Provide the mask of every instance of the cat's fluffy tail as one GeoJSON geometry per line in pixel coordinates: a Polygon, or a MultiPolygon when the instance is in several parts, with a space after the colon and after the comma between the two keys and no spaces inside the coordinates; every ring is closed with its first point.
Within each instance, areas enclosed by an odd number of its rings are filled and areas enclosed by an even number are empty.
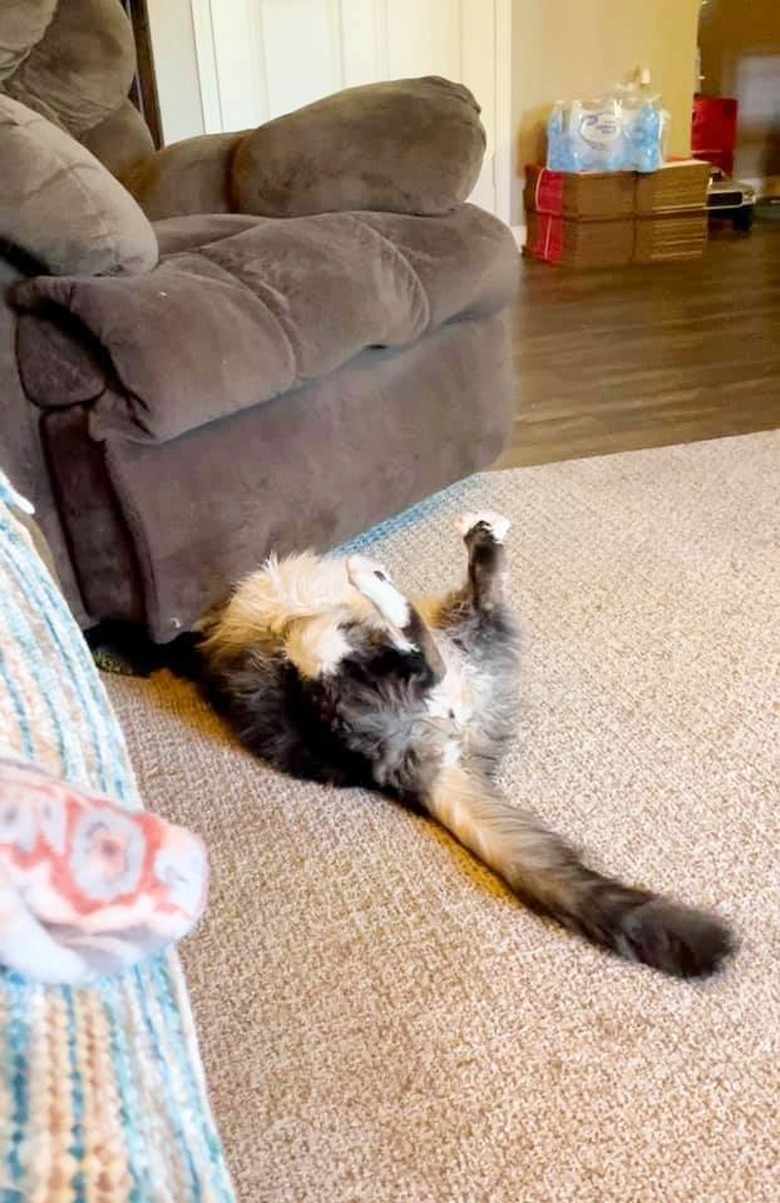
{"type": "Polygon", "coordinates": [[[630,960],[642,962],[670,975],[687,978],[704,977],[716,971],[734,948],[729,929],[716,917],[639,889],[631,888],[589,869],[566,842],[542,826],[536,819],[496,796],[484,782],[456,767],[443,768],[425,802],[426,809],[462,843],[505,880],[532,909],[549,916],[594,943],[630,960]]]}

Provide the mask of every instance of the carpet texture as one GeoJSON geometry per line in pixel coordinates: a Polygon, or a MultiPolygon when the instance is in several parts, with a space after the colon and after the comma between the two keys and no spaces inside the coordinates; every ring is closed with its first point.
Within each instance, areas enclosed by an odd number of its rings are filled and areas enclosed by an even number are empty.
{"type": "Polygon", "coordinates": [[[598,867],[728,915],[743,944],[727,974],[704,986],[687,985],[610,958],[527,913],[491,876],[433,825],[377,798],[287,781],[240,751],[190,688],[163,672],[149,679],[107,678],[149,807],[204,834],[213,858],[213,895],[207,920],[182,947],[216,1113],[239,1195],[248,1203],[775,1203],[778,1187],[780,1055],[780,808],[778,804],[778,658],[780,433],[765,434],[482,475],[439,496],[353,544],[384,557],[402,586],[432,591],[459,578],[464,557],[451,523],[459,510],[490,506],[513,518],[511,590],[526,631],[522,722],[503,776],[509,795],[585,847],[598,867]]]}

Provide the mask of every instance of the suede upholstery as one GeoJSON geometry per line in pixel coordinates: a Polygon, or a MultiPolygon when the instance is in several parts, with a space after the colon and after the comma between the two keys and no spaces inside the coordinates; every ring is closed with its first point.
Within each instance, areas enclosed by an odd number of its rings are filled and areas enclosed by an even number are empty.
{"type": "MultiPolygon", "coordinates": [[[[62,586],[77,620],[83,625],[88,625],[89,619],[78,584],[64,529],[60,521],[44,448],[40,436],[40,415],[24,395],[16,360],[16,316],[9,306],[0,303],[0,467],[13,477],[15,486],[35,507],[37,519],[54,557],[62,586]]],[[[22,278],[21,273],[0,256],[0,297],[22,278]]]]}
{"type": "Polygon", "coordinates": [[[137,162],[123,173],[122,181],[147,214],[155,221],[173,216],[231,212],[233,208],[230,195],[230,167],[242,134],[229,133],[208,135],[184,140],[163,149],[152,157],[137,162]]]}
{"type": "Polygon", "coordinates": [[[70,500],[63,517],[71,539],[80,539],[78,563],[90,566],[80,582],[90,613],[119,618],[141,615],[156,639],[164,643],[192,625],[207,607],[223,599],[228,587],[273,551],[282,554],[305,547],[326,550],[497,458],[511,427],[512,364],[504,317],[500,315],[446,324],[402,352],[371,347],[336,371],[264,403],[164,443],[130,442],[113,433],[98,444],[86,437],[61,438],[64,424],[90,420],[82,407],[47,411],[41,424],[61,496],[70,500]]]}
{"type": "Polygon", "coordinates": [[[38,260],[49,271],[62,274],[134,274],[150,270],[157,261],[157,241],[150,223],[132,197],[93,155],[61,129],[16,100],[0,95],[0,160],[4,176],[0,188],[0,238],[38,260]]]}
{"type": "Polygon", "coordinates": [[[126,98],[121,105],[101,122],[84,133],[80,141],[118,180],[139,161],[153,156],[155,152],[152,136],[142,117],[130,100],[126,98]]]}
{"type": "Polygon", "coordinates": [[[17,0],[4,0],[0,9],[2,16],[0,23],[0,81],[14,74],[27,56],[31,48],[42,39],[47,27],[53,18],[56,6],[56,0],[26,0],[22,3],[17,0]]]}
{"type": "Polygon", "coordinates": [[[10,95],[78,137],[97,125],[123,104],[135,73],[135,53],[131,26],[120,4],[112,0],[59,0],[41,38],[37,37],[40,26],[38,4],[16,6],[32,12],[28,52],[12,74],[6,76],[3,89],[10,95]]]}
{"type": "Polygon", "coordinates": [[[476,180],[484,157],[485,137],[476,100],[464,86],[436,77],[391,81],[347,89],[252,130],[189,139],[155,153],[128,108],[127,95],[136,67],[132,28],[119,0],[29,0],[0,7],[0,89],[83,142],[122,182],[152,220],[181,215],[230,211],[280,217],[357,209],[428,214],[445,213],[467,197],[476,180]]]}
{"type": "Polygon", "coordinates": [[[398,80],[347,89],[265,124],[240,141],[232,167],[231,194],[238,211],[283,217],[337,210],[366,209],[423,214],[441,214],[467,198],[478,178],[485,151],[485,136],[475,99],[466,88],[436,76],[419,79],[398,80]]]}
{"type": "Polygon", "coordinates": [[[466,88],[437,77],[398,80],[346,89],[247,132],[187,140],[126,171],[123,181],[154,220],[177,214],[230,211],[277,217],[291,217],[335,211],[367,209],[430,215],[445,213],[468,196],[477,179],[484,156],[485,137],[474,98],[466,88]]]}
{"type": "Polygon", "coordinates": [[[464,202],[480,169],[485,143],[477,104],[465,87],[432,77],[350,89],[255,130],[195,139],[154,152],[148,131],[126,97],[133,69],[132,32],[118,0],[31,0],[23,5],[0,6],[0,110],[23,113],[30,144],[13,179],[1,174],[0,317],[0,466],[35,503],[66,594],[82,626],[108,618],[144,623],[158,640],[171,640],[267,555],[307,545],[324,549],[490,462],[503,448],[514,407],[514,389],[503,310],[514,292],[518,254],[510,231],[489,215],[464,202]],[[20,191],[19,178],[35,179],[46,158],[32,136],[68,147],[61,186],[78,185],[81,197],[43,187],[20,191]],[[118,193],[116,242],[95,252],[101,221],[84,230],[83,211],[101,212],[109,170],[118,193]],[[152,237],[150,256],[136,259],[137,275],[117,275],[140,228],[152,237]],[[156,226],[138,227],[139,204],[156,226]]]}
{"type": "Polygon", "coordinates": [[[452,318],[484,317],[502,309],[514,293],[516,270],[504,226],[478,208],[463,206],[435,222],[407,215],[327,214],[284,222],[257,218],[248,230],[166,258],[156,272],[132,280],[40,277],[20,285],[14,292],[15,303],[34,314],[42,311],[51,319],[53,307],[78,321],[76,339],[64,339],[61,326],[52,321],[20,322],[20,370],[28,395],[42,408],[94,401],[90,431],[97,440],[115,434],[134,442],[165,442],[213,421],[258,404],[336,369],[368,347],[407,347],[452,318]],[[123,385],[121,398],[104,392],[113,377],[123,385]],[[92,337],[88,351],[81,336],[85,328],[92,337]]]}

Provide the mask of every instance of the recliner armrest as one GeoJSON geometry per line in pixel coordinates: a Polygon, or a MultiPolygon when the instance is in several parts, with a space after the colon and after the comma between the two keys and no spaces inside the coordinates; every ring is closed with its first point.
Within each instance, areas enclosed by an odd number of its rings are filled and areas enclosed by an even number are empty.
{"type": "Polygon", "coordinates": [[[347,89],[244,133],[211,135],[175,144],[136,166],[122,180],[150,218],[156,220],[177,215],[228,211],[280,218],[349,210],[369,210],[426,215],[444,214],[468,197],[479,175],[485,151],[485,134],[476,100],[466,87],[438,77],[426,77],[365,85],[347,89]]]}

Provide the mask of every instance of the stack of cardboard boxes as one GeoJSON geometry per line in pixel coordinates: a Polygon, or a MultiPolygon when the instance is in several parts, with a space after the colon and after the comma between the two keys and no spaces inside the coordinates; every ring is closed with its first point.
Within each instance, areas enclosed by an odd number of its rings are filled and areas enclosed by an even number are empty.
{"type": "Polygon", "coordinates": [[[559,173],[540,167],[527,168],[524,197],[527,229],[525,254],[547,261],[581,268],[698,257],[702,254],[707,236],[707,192],[710,164],[696,160],[671,161],[655,172],[644,174],[632,172],[591,173],[559,173]]]}

